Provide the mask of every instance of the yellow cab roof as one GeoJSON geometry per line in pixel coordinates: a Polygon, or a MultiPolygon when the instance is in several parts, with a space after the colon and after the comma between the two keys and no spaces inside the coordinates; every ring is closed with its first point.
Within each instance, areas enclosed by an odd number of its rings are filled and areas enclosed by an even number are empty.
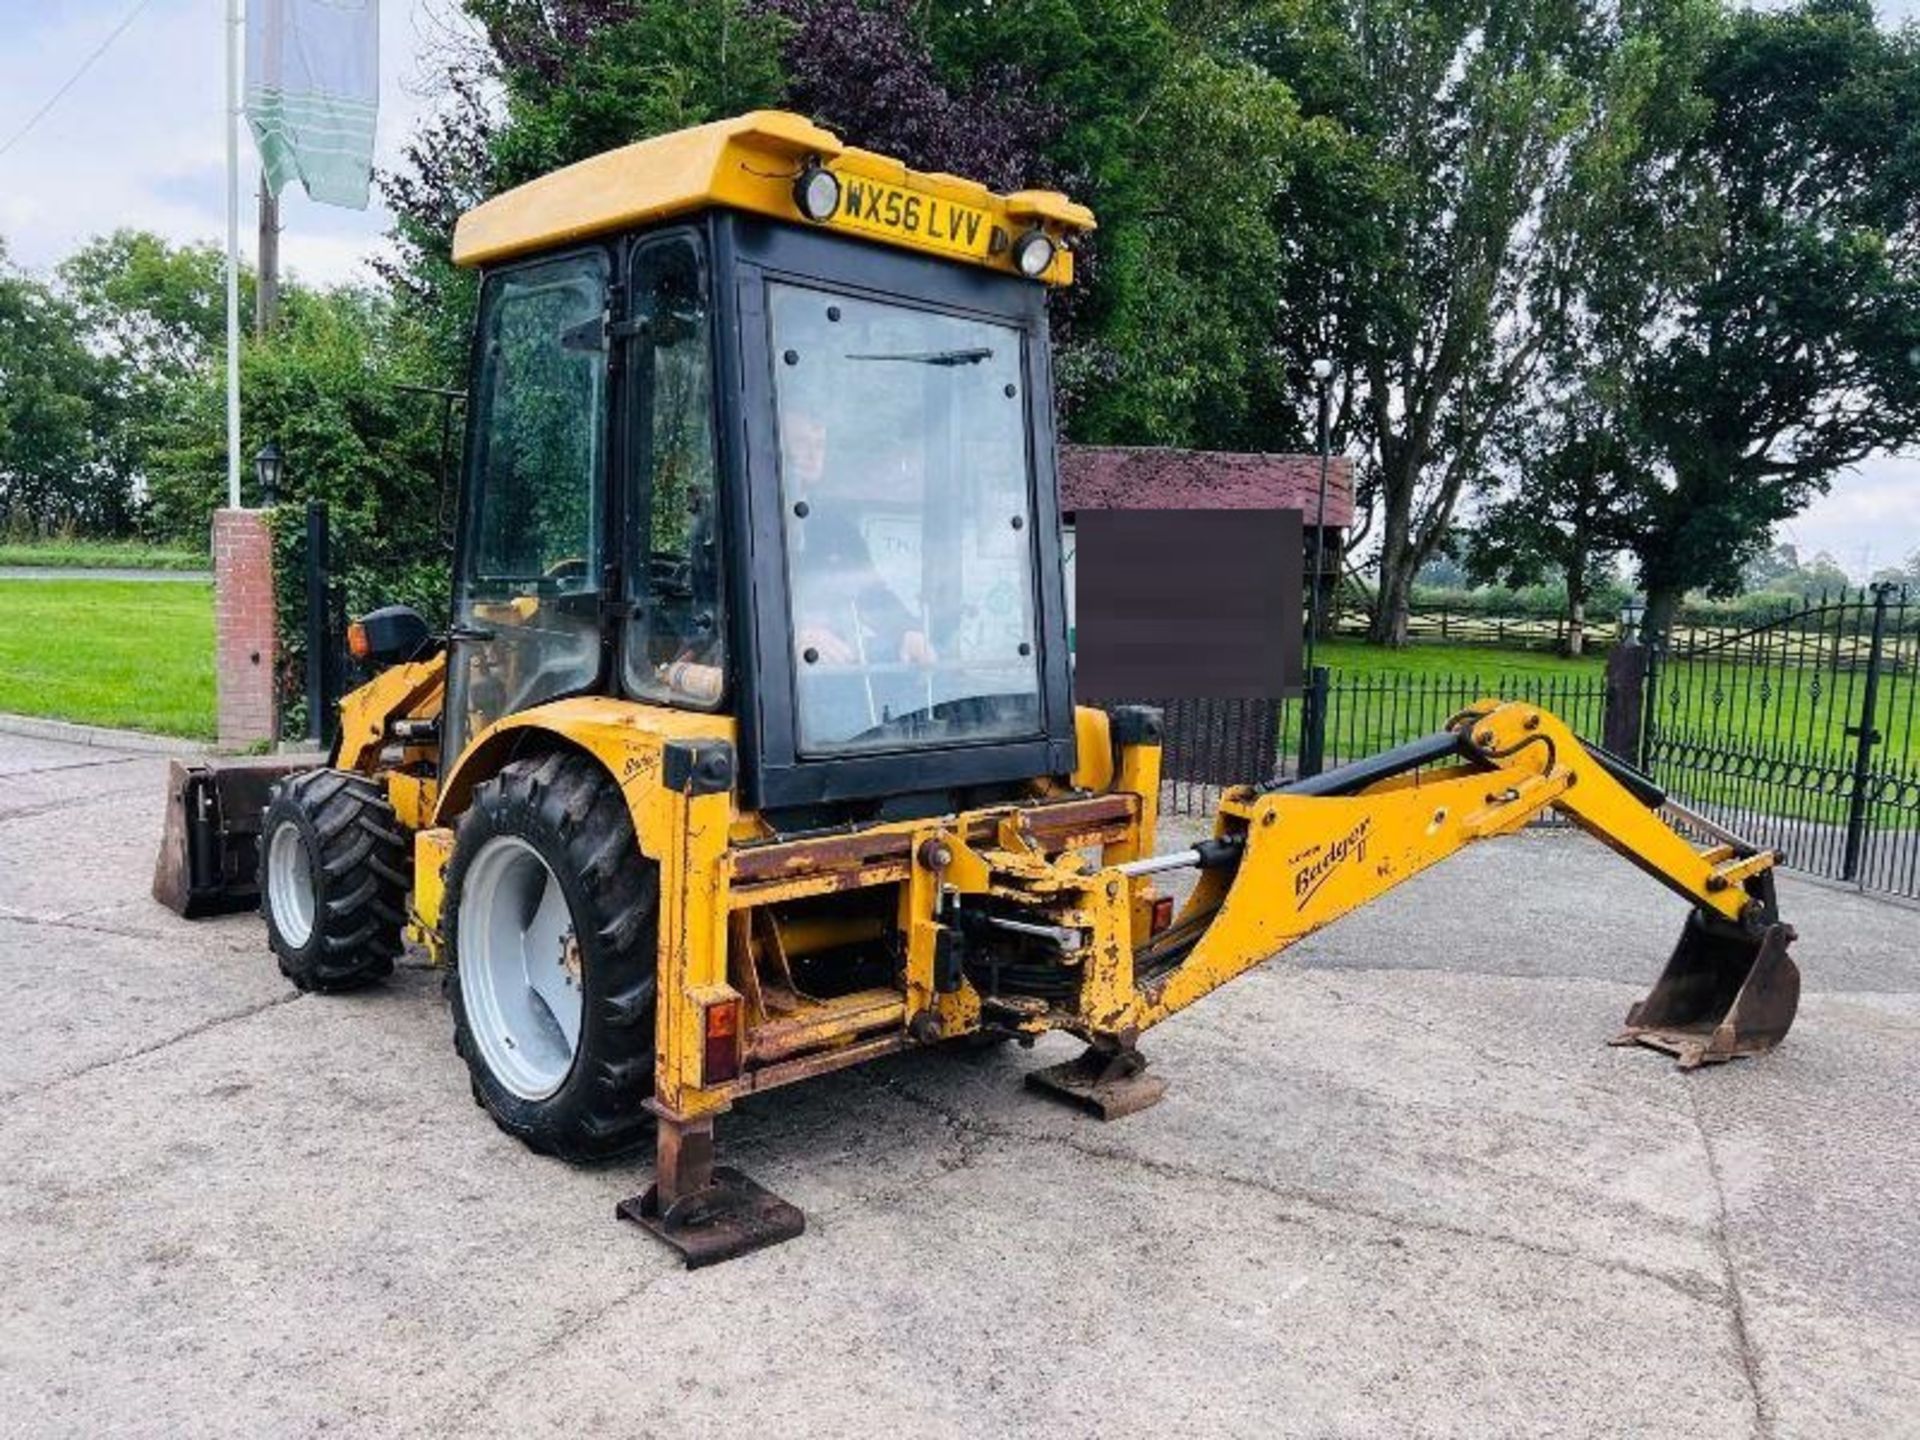
{"type": "MultiPolygon", "coordinates": [[[[759,111],[639,142],[571,165],[494,197],[459,218],[452,257],[460,265],[484,265],[714,207],[737,209],[1017,274],[1010,241],[1028,229],[1043,228],[1059,242],[1095,227],[1093,212],[1054,191],[995,194],[981,184],[946,174],[915,172],[896,159],[845,145],[838,137],[795,113],[759,111]],[[816,225],[803,217],[794,200],[794,182],[811,160],[832,171],[841,182],[842,203],[832,216],[816,225]]],[[[1051,284],[1070,284],[1073,258],[1063,242],[1041,280],[1051,284]]]]}

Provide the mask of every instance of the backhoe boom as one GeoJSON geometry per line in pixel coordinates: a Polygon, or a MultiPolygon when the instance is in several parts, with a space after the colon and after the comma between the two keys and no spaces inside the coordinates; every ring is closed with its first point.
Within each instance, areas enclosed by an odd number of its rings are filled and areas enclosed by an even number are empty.
{"type": "MultiPolygon", "coordinates": [[[[1444,732],[1308,781],[1231,791],[1219,808],[1215,841],[1194,856],[1203,871],[1196,890],[1170,929],[1141,947],[1117,946],[1090,962],[1081,1004],[1085,1031],[1096,1044],[1118,1045],[1241,973],[1479,839],[1515,832],[1551,806],[1694,905],[1694,914],[1660,987],[1630,1018],[1628,1038],[1670,1049],[1688,1066],[1770,1047],[1790,1026],[1799,986],[1785,947],[1794,937],[1777,917],[1772,880],[1773,853],[1731,843],[1700,850],[1660,816],[1658,788],[1608,755],[1589,749],[1562,721],[1536,706],[1488,701],[1462,714],[1444,732]]],[[[1116,868],[1145,874],[1148,863],[1116,868]]]]}

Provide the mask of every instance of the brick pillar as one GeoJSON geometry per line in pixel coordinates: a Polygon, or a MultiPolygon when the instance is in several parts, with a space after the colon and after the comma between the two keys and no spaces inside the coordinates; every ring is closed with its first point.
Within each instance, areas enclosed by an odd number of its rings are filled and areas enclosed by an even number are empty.
{"type": "Polygon", "coordinates": [[[279,738],[273,679],[276,672],[276,627],[272,543],[267,516],[263,511],[222,509],[214,514],[212,537],[215,589],[217,722],[219,746],[228,749],[243,749],[279,738]]]}

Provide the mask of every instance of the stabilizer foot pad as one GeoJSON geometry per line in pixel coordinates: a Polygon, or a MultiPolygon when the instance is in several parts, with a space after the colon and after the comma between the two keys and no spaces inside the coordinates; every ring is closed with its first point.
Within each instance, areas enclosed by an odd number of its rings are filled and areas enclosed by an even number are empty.
{"type": "Polygon", "coordinates": [[[616,1215],[648,1230],[680,1254],[687,1270],[702,1268],[795,1238],[805,1231],[805,1217],[800,1210],[731,1167],[717,1166],[712,1170],[712,1184],[674,1203],[664,1214],[659,1212],[657,1184],[617,1205],[616,1215]]]}
{"type": "Polygon", "coordinates": [[[1024,1079],[1028,1088],[1071,1103],[1106,1122],[1145,1110],[1160,1101],[1167,1088],[1168,1081],[1145,1073],[1145,1060],[1137,1055],[1118,1057],[1091,1048],[1076,1059],[1028,1073],[1024,1079]]]}

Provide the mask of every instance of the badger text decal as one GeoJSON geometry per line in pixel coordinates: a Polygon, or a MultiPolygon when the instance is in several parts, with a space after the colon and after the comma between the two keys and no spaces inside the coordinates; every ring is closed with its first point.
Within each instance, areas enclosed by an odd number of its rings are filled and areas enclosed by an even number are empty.
{"type": "Polygon", "coordinates": [[[1367,817],[1360,820],[1347,834],[1330,844],[1314,846],[1300,856],[1293,883],[1293,888],[1296,911],[1302,909],[1332,875],[1350,860],[1364,860],[1373,817],[1367,817]]]}

